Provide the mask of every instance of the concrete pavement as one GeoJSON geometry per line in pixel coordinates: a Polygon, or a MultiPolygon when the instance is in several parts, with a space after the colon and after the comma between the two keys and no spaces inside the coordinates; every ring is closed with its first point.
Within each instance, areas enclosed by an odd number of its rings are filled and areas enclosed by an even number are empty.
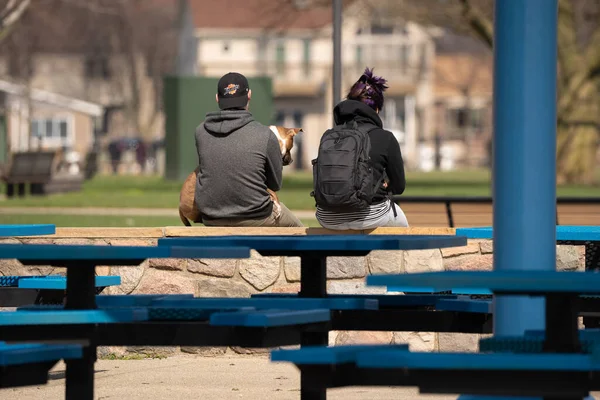
{"type": "MultiPolygon", "coordinates": [[[[160,400],[164,399],[175,400],[205,399],[210,400],[238,400],[243,399],[299,400],[299,375],[295,366],[284,363],[271,363],[267,357],[244,357],[240,356],[222,357],[203,357],[195,355],[179,355],[163,359],[123,360],[99,360],[96,364],[95,387],[95,400],[160,400]]],[[[454,400],[458,396],[420,396],[417,389],[409,388],[375,388],[355,387],[328,390],[328,400],[454,400]]],[[[47,385],[14,389],[0,389],[0,399],[21,400],[64,400],[64,364],[60,363],[51,373],[51,379],[47,385]]]]}

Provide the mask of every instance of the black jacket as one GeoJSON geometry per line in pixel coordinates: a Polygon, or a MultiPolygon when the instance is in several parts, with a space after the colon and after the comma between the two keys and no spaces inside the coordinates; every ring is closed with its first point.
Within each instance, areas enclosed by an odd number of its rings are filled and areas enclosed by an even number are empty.
{"type": "Polygon", "coordinates": [[[373,203],[378,203],[387,199],[388,193],[399,195],[404,192],[406,183],[403,161],[400,149],[398,142],[392,133],[383,129],[383,125],[381,119],[377,113],[367,105],[359,101],[353,100],[344,100],[337,105],[334,109],[334,120],[336,125],[340,125],[353,120],[360,124],[373,124],[379,127],[370,131],[369,135],[371,143],[371,150],[370,155],[374,168],[376,172],[374,177],[376,183],[380,180],[385,170],[389,182],[387,190],[381,186],[373,199],[373,203]]]}

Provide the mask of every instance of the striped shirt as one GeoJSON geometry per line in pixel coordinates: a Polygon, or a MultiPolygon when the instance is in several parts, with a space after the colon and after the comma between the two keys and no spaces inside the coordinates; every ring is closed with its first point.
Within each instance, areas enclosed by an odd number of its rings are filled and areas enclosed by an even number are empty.
{"type": "Polygon", "coordinates": [[[321,209],[320,207],[317,207],[316,214],[316,218],[323,227],[330,228],[334,228],[337,226],[350,224],[356,222],[366,226],[373,224],[377,224],[385,218],[387,223],[387,216],[391,209],[391,203],[389,200],[380,203],[371,205],[363,210],[348,212],[335,212],[321,209]]]}

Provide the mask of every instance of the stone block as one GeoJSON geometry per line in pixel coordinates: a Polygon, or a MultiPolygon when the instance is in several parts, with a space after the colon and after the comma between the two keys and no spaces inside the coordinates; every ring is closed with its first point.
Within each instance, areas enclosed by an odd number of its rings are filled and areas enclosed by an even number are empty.
{"type": "Polygon", "coordinates": [[[235,259],[189,259],[187,262],[187,269],[189,272],[211,276],[227,278],[233,277],[236,271],[239,260],[235,259]]]}
{"type": "Polygon", "coordinates": [[[193,294],[196,289],[195,280],[183,274],[172,271],[167,271],[148,268],[145,271],[138,285],[134,291],[135,294],[193,294]]]}
{"type": "Polygon", "coordinates": [[[453,271],[485,271],[493,269],[493,254],[470,254],[447,258],[444,259],[444,265],[446,270],[453,271]]]}
{"type": "Polygon", "coordinates": [[[426,250],[413,250],[404,252],[404,268],[406,273],[433,272],[443,271],[444,267],[441,252],[439,249],[430,249],[426,250]]]}
{"type": "Polygon", "coordinates": [[[394,251],[380,250],[371,252],[367,257],[370,274],[399,274],[404,272],[404,256],[403,251],[394,251]]]}
{"type": "Polygon", "coordinates": [[[298,293],[300,290],[300,284],[298,283],[290,283],[280,284],[276,283],[271,289],[270,292],[273,293],[298,293]]]}
{"type": "Polygon", "coordinates": [[[585,267],[585,262],[581,263],[579,252],[576,246],[558,245],[556,248],[556,254],[557,270],[562,271],[574,271],[579,270],[584,271],[585,267]]]}
{"type": "Polygon", "coordinates": [[[116,246],[157,246],[157,239],[143,238],[109,238],[105,240],[111,245],[116,246]]]}
{"type": "Polygon", "coordinates": [[[126,348],[119,346],[101,346],[97,348],[97,353],[98,359],[104,359],[117,357],[118,358],[125,356],[126,352],[126,348]]]}
{"type": "Polygon", "coordinates": [[[196,279],[196,290],[195,295],[198,297],[251,297],[249,296],[257,291],[244,282],[238,279],[227,279],[207,277],[200,277],[200,279],[196,279]]]}
{"type": "Polygon", "coordinates": [[[283,259],[285,279],[289,282],[298,282],[301,280],[300,257],[284,257],[283,259]]]}
{"type": "Polygon", "coordinates": [[[408,344],[411,351],[426,352],[433,352],[436,348],[436,333],[432,332],[394,332],[392,344],[408,344]]]}
{"type": "Polygon", "coordinates": [[[393,332],[371,331],[339,331],[335,339],[335,345],[345,345],[368,344],[390,344],[393,339],[393,332]]]}
{"type": "Polygon", "coordinates": [[[491,240],[483,240],[479,242],[480,248],[480,250],[482,254],[486,254],[493,253],[493,241],[491,240]]]}
{"type": "Polygon", "coordinates": [[[142,277],[149,261],[145,260],[140,266],[135,266],[111,267],[111,274],[116,275],[121,277],[121,284],[110,288],[110,294],[130,294],[137,288],[140,283],[142,277]]]}
{"type": "Polygon", "coordinates": [[[179,346],[128,346],[126,349],[126,353],[132,354],[141,355],[148,358],[162,358],[174,355],[179,351],[179,346]]]}
{"type": "Polygon", "coordinates": [[[327,262],[327,279],[343,279],[360,278],[366,276],[366,257],[328,257],[327,262]]]}
{"type": "Polygon", "coordinates": [[[256,251],[252,250],[251,258],[240,260],[239,272],[242,278],[258,290],[263,290],[275,283],[281,271],[281,257],[261,257],[256,251]]]}
{"type": "Polygon", "coordinates": [[[386,288],[378,286],[366,286],[364,280],[341,280],[335,281],[336,280],[327,282],[327,289],[328,293],[333,294],[386,294],[386,288]]]}
{"type": "Polygon", "coordinates": [[[478,334],[452,333],[438,333],[438,348],[440,352],[478,352],[480,335],[478,334]]]}
{"type": "Polygon", "coordinates": [[[227,351],[227,347],[206,347],[186,346],[182,346],[180,349],[183,353],[199,355],[203,357],[214,357],[224,355],[227,351]]]}
{"type": "Polygon", "coordinates": [[[276,349],[274,348],[251,348],[235,346],[231,346],[231,350],[237,354],[244,355],[261,355],[268,356],[272,350],[276,349]]]}
{"type": "Polygon", "coordinates": [[[183,271],[187,265],[187,260],[183,259],[175,258],[159,258],[155,259],[149,259],[149,267],[152,268],[169,271],[183,271]]]}
{"type": "Polygon", "coordinates": [[[440,249],[443,257],[451,257],[460,255],[471,254],[479,253],[480,247],[478,243],[468,242],[466,246],[456,247],[442,248],[440,249]]]}
{"type": "Polygon", "coordinates": [[[77,238],[56,238],[53,243],[60,245],[107,245],[107,240],[101,239],[77,238]]]}

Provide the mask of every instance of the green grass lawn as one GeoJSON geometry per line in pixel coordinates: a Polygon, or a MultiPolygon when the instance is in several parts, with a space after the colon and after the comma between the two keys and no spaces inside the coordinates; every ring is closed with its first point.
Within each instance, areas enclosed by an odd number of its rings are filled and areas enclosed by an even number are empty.
{"type": "MultiPolygon", "coordinates": [[[[26,206],[61,207],[131,207],[154,208],[178,208],[180,182],[167,181],[159,177],[101,176],[84,183],[83,191],[75,193],[60,194],[37,198],[28,197],[23,199],[0,200],[0,207],[26,206]]],[[[490,173],[485,170],[476,170],[472,171],[440,172],[423,173],[417,172],[407,174],[407,185],[405,196],[423,196],[446,195],[465,196],[490,195],[490,173]]],[[[280,199],[292,210],[314,210],[314,201],[309,195],[312,190],[312,174],[308,173],[285,175],[283,188],[279,194],[280,199]]],[[[558,196],[600,196],[600,186],[574,186],[558,186],[558,196]]]]}

